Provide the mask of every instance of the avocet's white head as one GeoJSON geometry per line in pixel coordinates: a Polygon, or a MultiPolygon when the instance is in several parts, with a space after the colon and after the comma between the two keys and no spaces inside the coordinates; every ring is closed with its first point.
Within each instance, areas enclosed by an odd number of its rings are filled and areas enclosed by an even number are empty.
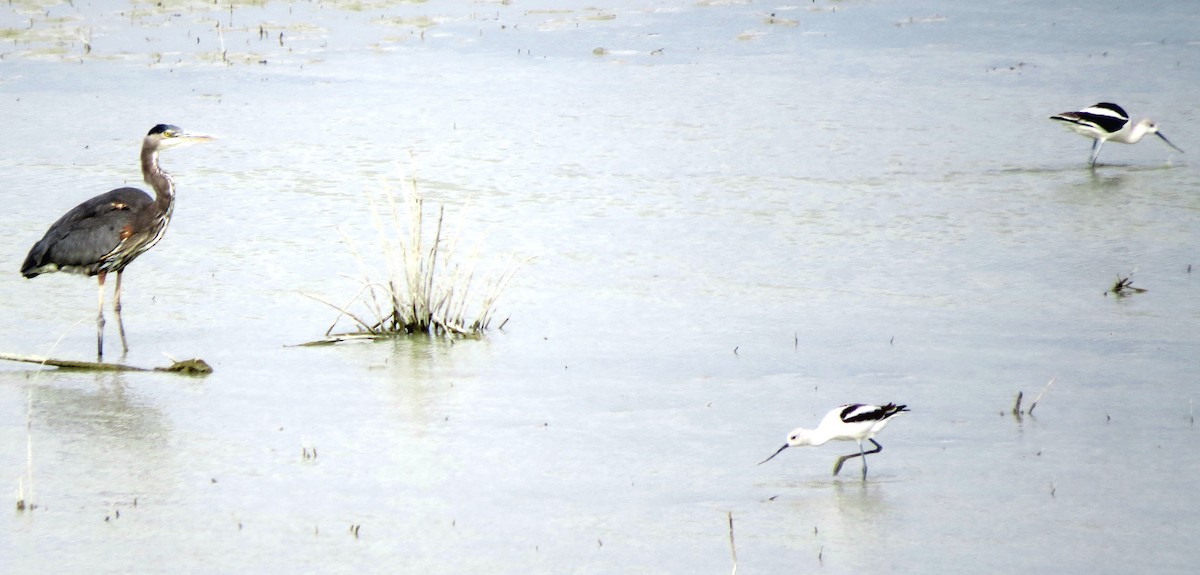
{"type": "Polygon", "coordinates": [[[798,428],[790,432],[787,439],[787,445],[793,447],[814,445],[813,436],[813,430],[802,428],[798,428]]]}
{"type": "Polygon", "coordinates": [[[1157,123],[1147,117],[1138,121],[1129,132],[1128,136],[1124,139],[1124,143],[1136,143],[1141,140],[1144,135],[1149,134],[1154,134],[1164,141],[1169,146],[1182,153],[1183,151],[1167,139],[1165,135],[1160,132],[1157,123]]]}
{"type": "Polygon", "coordinates": [[[758,464],[760,465],[773,458],[784,450],[789,447],[797,447],[814,445],[813,436],[813,430],[802,428],[798,428],[791,431],[788,436],[785,444],[779,448],[776,452],[758,464]]]}

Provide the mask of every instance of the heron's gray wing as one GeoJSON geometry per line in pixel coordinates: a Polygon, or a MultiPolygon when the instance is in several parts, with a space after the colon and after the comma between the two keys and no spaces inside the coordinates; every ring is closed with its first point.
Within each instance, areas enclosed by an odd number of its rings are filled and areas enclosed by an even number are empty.
{"type": "Polygon", "coordinates": [[[110,252],[121,242],[122,236],[133,222],[135,214],[153,203],[153,199],[143,191],[133,188],[120,188],[92,198],[80,204],[65,214],[50,226],[43,238],[32,247],[22,267],[22,273],[28,277],[63,267],[83,268],[89,274],[96,272],[103,257],[110,252]]]}

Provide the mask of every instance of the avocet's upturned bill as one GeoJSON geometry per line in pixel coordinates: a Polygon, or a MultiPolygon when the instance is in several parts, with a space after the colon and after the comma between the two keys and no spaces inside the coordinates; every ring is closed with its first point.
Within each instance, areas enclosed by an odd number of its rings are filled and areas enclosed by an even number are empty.
{"type": "Polygon", "coordinates": [[[1172,143],[1159,131],[1156,122],[1145,118],[1133,123],[1126,111],[1117,104],[1102,101],[1079,111],[1065,112],[1051,116],[1050,119],[1063,122],[1066,127],[1079,134],[1094,140],[1089,164],[1094,167],[1101,148],[1106,141],[1114,141],[1127,144],[1137,143],[1147,134],[1154,134],[1177,151],[1184,152],[1172,143]]]}
{"type": "Polygon", "coordinates": [[[773,454],[759,464],[765,463],[787,448],[795,446],[819,446],[831,440],[852,440],[858,443],[859,453],[842,456],[837,459],[833,469],[833,475],[837,476],[845,460],[856,457],[862,457],[862,477],[865,482],[867,473],[866,454],[879,453],[883,447],[872,437],[884,428],[892,417],[908,410],[906,406],[889,403],[882,406],[863,404],[851,404],[839,406],[826,414],[815,429],[796,428],[788,435],[787,442],[773,454]],[[863,440],[869,440],[876,448],[870,451],[863,451],[863,440]]]}

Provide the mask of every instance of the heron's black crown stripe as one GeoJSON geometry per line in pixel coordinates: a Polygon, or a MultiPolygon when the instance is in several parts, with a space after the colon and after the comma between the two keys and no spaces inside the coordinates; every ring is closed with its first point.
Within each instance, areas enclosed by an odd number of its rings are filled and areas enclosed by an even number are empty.
{"type": "Polygon", "coordinates": [[[147,135],[151,135],[160,134],[172,129],[178,130],[178,128],[168,124],[159,124],[154,127],[149,131],[147,135]]]}

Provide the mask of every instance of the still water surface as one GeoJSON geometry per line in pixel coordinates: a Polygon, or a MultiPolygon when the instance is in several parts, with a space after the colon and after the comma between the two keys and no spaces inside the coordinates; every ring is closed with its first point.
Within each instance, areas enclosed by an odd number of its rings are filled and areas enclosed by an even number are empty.
{"type": "Polygon", "coordinates": [[[63,211],[91,195],[138,180],[138,138],[159,121],[220,135],[220,142],[163,153],[180,191],[167,238],[128,269],[123,293],[132,365],[201,356],[217,370],[203,380],[153,374],[96,374],[0,365],[0,486],[13,495],[32,465],[34,511],[0,514],[0,554],[10,572],[131,572],[709,573],[731,569],[726,512],[734,516],[740,572],[1186,572],[1200,559],[1194,409],[1198,352],[1200,175],[1191,156],[1200,152],[1200,41],[1187,3],[808,2],[772,5],[737,2],[574,3],[270,3],[216,7],[204,1],[119,6],[13,2],[0,11],[1,184],[9,201],[0,233],[11,273],[0,275],[7,327],[0,335],[0,351],[88,359],[94,347],[94,282],[60,274],[25,281],[16,271],[28,248],[63,211]],[[410,341],[317,348],[289,347],[321,336],[337,314],[304,294],[349,301],[362,273],[346,237],[380,270],[368,190],[401,190],[412,175],[429,203],[444,205],[485,266],[513,255],[527,262],[498,303],[507,324],[480,341],[410,341]],[[791,450],[759,468],[793,426],[814,424],[829,407],[852,401],[907,403],[913,411],[883,432],[868,482],[828,475],[833,459],[853,445],[791,450]],[[1155,140],[1106,147],[1096,171],[1086,169],[1089,143],[1045,119],[1105,99],[1156,119],[1183,155],[1155,140]],[[1034,396],[1054,379],[1032,418],[1006,415],[1018,390],[1034,396]],[[1129,272],[1145,293],[1119,299],[1104,291],[1129,272]]]}

